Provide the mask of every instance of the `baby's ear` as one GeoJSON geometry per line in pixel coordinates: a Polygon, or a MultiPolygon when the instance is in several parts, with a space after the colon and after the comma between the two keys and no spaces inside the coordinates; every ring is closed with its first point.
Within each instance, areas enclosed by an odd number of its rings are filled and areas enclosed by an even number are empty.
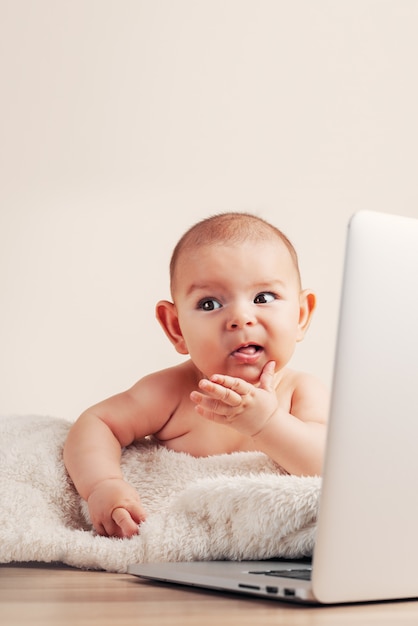
{"type": "Polygon", "coordinates": [[[189,354],[183,337],[180,326],[176,307],[173,303],[165,300],[162,300],[157,303],[155,311],[156,312],[156,316],[166,335],[174,346],[177,352],[181,354],[189,354]]]}
{"type": "Polygon", "coordinates": [[[316,296],[312,291],[308,290],[303,290],[300,294],[300,306],[299,319],[297,341],[302,341],[310,324],[312,317],[312,315],[316,305],[316,296]]]}

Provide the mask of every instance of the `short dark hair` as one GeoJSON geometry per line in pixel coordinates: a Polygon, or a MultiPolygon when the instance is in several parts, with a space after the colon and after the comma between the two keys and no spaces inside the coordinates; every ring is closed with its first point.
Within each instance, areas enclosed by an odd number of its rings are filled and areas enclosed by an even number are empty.
{"type": "Polygon", "coordinates": [[[300,273],[297,253],[292,243],[282,231],[265,220],[253,214],[240,212],[229,212],[217,214],[200,221],[187,230],[178,242],[173,251],[170,263],[170,277],[171,293],[173,289],[176,269],[180,256],[186,252],[201,246],[222,243],[234,244],[249,240],[280,240],[287,248],[293,261],[300,281],[300,273]]]}

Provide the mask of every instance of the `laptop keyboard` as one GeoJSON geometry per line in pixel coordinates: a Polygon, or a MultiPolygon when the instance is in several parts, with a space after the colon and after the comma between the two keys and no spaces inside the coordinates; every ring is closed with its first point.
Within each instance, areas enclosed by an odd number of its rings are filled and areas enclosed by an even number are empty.
{"type": "Polygon", "coordinates": [[[293,568],[291,569],[272,570],[258,571],[249,571],[250,574],[265,575],[275,577],[280,577],[296,579],[303,580],[310,580],[312,571],[306,568],[301,569],[297,568],[293,568]]]}

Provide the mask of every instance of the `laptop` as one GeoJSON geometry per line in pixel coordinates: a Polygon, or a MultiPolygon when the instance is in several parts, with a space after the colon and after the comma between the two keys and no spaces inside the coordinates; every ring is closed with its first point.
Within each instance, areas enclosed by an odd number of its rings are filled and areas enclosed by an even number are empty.
{"type": "Polygon", "coordinates": [[[348,227],[326,451],[315,544],[312,560],[227,561],[137,564],[128,567],[131,574],[151,580],[175,583],[294,602],[328,604],[418,598],[418,231],[418,219],[404,217],[369,211],[360,211],[351,218],[348,227]]]}

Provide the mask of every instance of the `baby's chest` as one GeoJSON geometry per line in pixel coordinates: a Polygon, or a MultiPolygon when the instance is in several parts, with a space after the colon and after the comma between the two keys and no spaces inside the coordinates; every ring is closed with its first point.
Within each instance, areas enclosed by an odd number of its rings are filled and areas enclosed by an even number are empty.
{"type": "Polygon", "coordinates": [[[181,413],[177,411],[162,429],[154,435],[159,442],[168,448],[177,451],[186,452],[197,457],[228,453],[248,448],[252,444],[246,441],[247,438],[231,428],[211,421],[199,415],[193,410],[181,413]]]}

